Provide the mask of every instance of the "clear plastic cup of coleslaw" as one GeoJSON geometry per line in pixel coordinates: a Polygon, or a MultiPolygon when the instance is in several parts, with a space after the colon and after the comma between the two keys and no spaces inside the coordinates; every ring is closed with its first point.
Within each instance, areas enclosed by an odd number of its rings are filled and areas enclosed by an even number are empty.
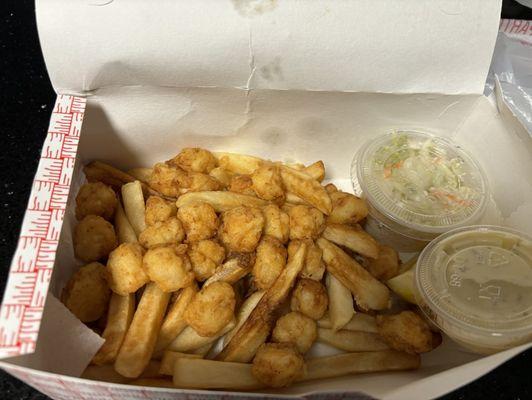
{"type": "Polygon", "coordinates": [[[532,341],[532,236],[504,227],[481,225],[456,229],[440,236],[425,247],[418,259],[415,274],[417,290],[416,299],[421,309],[430,320],[455,341],[476,353],[489,354],[532,341]]]}
{"type": "Polygon", "coordinates": [[[378,238],[382,243],[392,246],[398,251],[409,252],[419,251],[438,235],[461,226],[472,225],[482,217],[489,196],[487,179],[479,163],[466,151],[458,145],[447,139],[416,131],[395,131],[376,138],[365,143],[356,154],[351,165],[351,176],[355,193],[362,195],[368,203],[369,213],[365,227],[368,232],[378,238]]]}

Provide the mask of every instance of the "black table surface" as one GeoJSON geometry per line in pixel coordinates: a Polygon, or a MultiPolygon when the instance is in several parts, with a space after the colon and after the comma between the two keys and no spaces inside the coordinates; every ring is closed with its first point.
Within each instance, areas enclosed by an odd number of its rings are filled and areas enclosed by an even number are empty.
{"type": "MultiPolygon", "coordinates": [[[[4,144],[0,153],[0,190],[1,194],[0,253],[1,266],[0,273],[0,289],[4,287],[10,263],[16,244],[23,216],[55,97],[42,58],[35,25],[34,5],[32,0],[0,0],[0,133],[4,144]]],[[[532,399],[532,351],[528,351],[514,358],[483,377],[443,397],[446,400],[469,399],[532,399]]],[[[0,399],[40,400],[49,398],[2,371],[0,371],[0,399]]],[[[532,11],[512,1],[504,1],[502,16],[508,18],[532,19],[532,11]]],[[[424,399],[423,393],[419,393],[418,399],[424,399]]]]}

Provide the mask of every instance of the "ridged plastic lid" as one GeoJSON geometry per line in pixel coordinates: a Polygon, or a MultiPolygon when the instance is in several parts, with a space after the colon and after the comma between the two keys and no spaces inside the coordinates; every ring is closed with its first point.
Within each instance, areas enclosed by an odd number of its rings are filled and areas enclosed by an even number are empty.
{"type": "Polygon", "coordinates": [[[508,228],[485,225],[459,228],[442,235],[430,243],[420,254],[416,269],[416,283],[420,299],[429,317],[444,330],[450,326],[478,335],[500,337],[500,336],[532,333],[532,237],[508,228]]]}
{"type": "Polygon", "coordinates": [[[460,226],[471,225],[480,217],[485,207],[488,196],[488,184],[480,165],[460,146],[447,139],[416,131],[396,131],[367,142],[359,151],[353,161],[351,175],[356,178],[361,189],[370,204],[385,216],[402,225],[418,231],[438,234],[460,226]],[[466,199],[458,198],[455,193],[442,190],[434,184],[441,176],[443,171],[446,175],[445,179],[456,181],[458,190],[468,194],[466,199]],[[410,187],[418,189],[410,196],[408,192],[410,187]],[[449,169],[446,165],[453,165],[453,170],[449,169]]]}

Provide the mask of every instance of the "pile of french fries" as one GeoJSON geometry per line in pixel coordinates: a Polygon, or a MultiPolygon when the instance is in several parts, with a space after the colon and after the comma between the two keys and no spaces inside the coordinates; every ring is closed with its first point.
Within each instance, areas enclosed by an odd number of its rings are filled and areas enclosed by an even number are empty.
{"type": "Polygon", "coordinates": [[[211,152],[196,148],[186,148],[169,161],[124,172],[96,160],[84,168],[88,182],[80,190],[76,199],[76,215],[79,221],[74,234],[75,255],[87,263],[74,274],[62,294],[63,303],[83,322],[103,336],[105,342],[84,373],[84,378],[137,385],[203,389],[253,390],[265,387],[282,387],[298,382],[360,373],[414,369],[420,366],[419,353],[430,351],[442,340],[416,312],[407,309],[390,314],[391,292],[383,282],[399,273],[400,261],[395,250],[381,245],[361,228],[368,211],[364,200],[339,190],[331,183],[324,185],[325,167],[321,161],[308,165],[275,162],[247,155],[211,152]],[[316,342],[325,343],[345,353],[333,356],[312,358],[306,355],[316,342]]]}

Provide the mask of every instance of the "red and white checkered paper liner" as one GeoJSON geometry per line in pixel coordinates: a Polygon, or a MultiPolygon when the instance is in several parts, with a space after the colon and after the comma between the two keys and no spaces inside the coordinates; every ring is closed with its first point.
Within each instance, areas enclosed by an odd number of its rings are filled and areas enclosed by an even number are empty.
{"type": "Polygon", "coordinates": [[[24,218],[17,247],[13,257],[0,311],[0,358],[32,353],[35,349],[45,301],[54,264],[58,242],[65,213],[78,145],[86,102],[85,98],[63,95],[59,95],[54,106],[47,135],[45,140],[24,218]]]}

